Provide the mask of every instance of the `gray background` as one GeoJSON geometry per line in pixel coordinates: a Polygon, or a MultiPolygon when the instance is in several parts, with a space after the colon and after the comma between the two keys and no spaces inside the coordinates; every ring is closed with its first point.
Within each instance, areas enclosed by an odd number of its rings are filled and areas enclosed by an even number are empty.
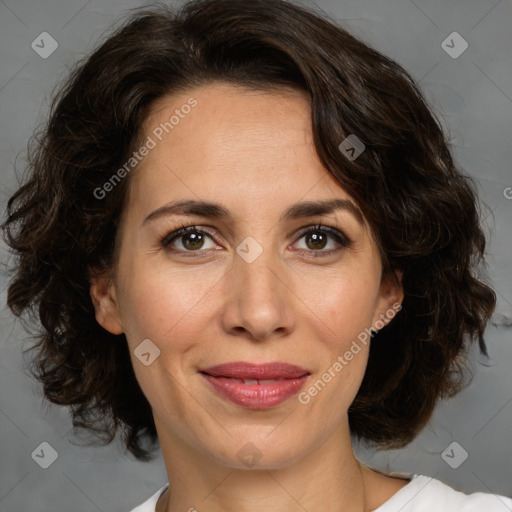
{"type": "MultiPolygon", "coordinates": [[[[373,466],[430,475],[466,492],[483,491],[512,496],[512,335],[512,280],[510,249],[512,245],[512,151],[511,147],[512,103],[512,4],[504,0],[341,0],[317,0],[317,4],[351,31],[401,63],[418,81],[451,135],[457,162],[478,181],[482,200],[491,208],[483,219],[489,236],[489,272],[498,295],[498,308],[486,336],[491,360],[485,363],[475,348],[471,354],[475,377],[471,385],[454,399],[440,403],[430,426],[406,449],[378,452],[356,446],[358,457],[373,466]],[[440,44],[455,30],[468,42],[468,49],[457,58],[449,57],[440,44]],[[441,454],[453,442],[457,442],[452,459],[457,460],[466,451],[469,457],[455,470],[446,463],[441,454]]],[[[142,463],[127,455],[117,441],[107,447],[83,447],[68,435],[71,425],[66,409],[43,402],[40,387],[23,372],[21,349],[29,344],[24,330],[3,305],[0,314],[0,512],[38,511],[125,511],[146,499],[167,481],[162,457],[151,463],[142,463]],[[44,470],[30,456],[43,441],[49,443],[58,453],[57,461],[44,470]]],[[[22,174],[26,142],[35,127],[44,119],[53,86],[66,75],[70,65],[91,50],[100,36],[128,9],[142,2],[122,0],[91,1],[81,0],[0,0],[0,123],[1,173],[0,206],[3,212],[6,201],[19,183],[14,170],[14,161],[22,174]],[[45,60],[32,49],[31,43],[45,30],[58,42],[58,49],[45,60]]],[[[5,245],[0,245],[1,264],[10,263],[5,245]]],[[[2,278],[0,303],[5,304],[6,280],[2,278]]]]}

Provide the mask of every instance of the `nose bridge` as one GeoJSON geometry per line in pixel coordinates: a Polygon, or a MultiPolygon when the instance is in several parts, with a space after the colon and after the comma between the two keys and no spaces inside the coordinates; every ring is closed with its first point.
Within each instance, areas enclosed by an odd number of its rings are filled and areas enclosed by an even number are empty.
{"type": "MultiPolygon", "coordinates": [[[[265,247],[252,236],[248,236],[236,247],[237,257],[235,264],[235,275],[242,286],[249,292],[258,294],[262,293],[274,292],[278,286],[276,282],[276,270],[279,265],[272,246],[268,240],[265,247]]],[[[270,295],[266,300],[271,300],[270,295]]]]}
{"type": "Polygon", "coordinates": [[[279,260],[272,246],[264,247],[252,237],[248,237],[239,244],[231,278],[229,299],[227,304],[226,327],[231,330],[241,328],[251,333],[254,338],[261,339],[268,337],[275,329],[289,328],[290,318],[290,292],[283,282],[285,276],[279,260]]]}

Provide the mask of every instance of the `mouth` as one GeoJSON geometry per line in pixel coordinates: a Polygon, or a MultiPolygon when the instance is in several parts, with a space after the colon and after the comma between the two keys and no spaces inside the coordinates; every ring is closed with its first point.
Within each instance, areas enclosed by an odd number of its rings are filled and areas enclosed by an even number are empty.
{"type": "Polygon", "coordinates": [[[297,366],[279,362],[262,364],[258,364],[242,362],[227,363],[200,370],[200,374],[210,383],[211,389],[223,398],[242,407],[253,409],[267,409],[281,404],[297,393],[311,374],[308,370],[297,366]]]}
{"type": "Polygon", "coordinates": [[[257,380],[261,381],[268,380],[280,380],[300,378],[311,373],[307,370],[296,365],[280,362],[275,362],[258,364],[240,361],[238,362],[226,363],[214,366],[199,371],[214,377],[223,377],[244,380],[257,380]]]}

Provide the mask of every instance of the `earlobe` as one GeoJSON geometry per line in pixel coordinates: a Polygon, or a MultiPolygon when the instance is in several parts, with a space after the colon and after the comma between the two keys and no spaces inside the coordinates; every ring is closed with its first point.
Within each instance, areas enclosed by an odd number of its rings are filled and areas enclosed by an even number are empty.
{"type": "Polygon", "coordinates": [[[119,314],[115,288],[112,279],[105,276],[95,277],[90,279],[90,294],[95,310],[95,316],[98,323],[110,333],[118,335],[124,332],[122,325],[121,319],[119,314]]]}
{"type": "Polygon", "coordinates": [[[403,301],[404,295],[402,283],[403,275],[403,271],[399,270],[395,270],[389,277],[387,281],[388,295],[391,307],[393,307],[393,304],[402,303],[403,301]]]}
{"type": "Polygon", "coordinates": [[[393,303],[394,304],[398,304],[396,303],[402,304],[404,298],[404,294],[402,281],[403,277],[403,271],[397,269],[394,273],[396,285],[395,292],[395,299],[393,303]]]}
{"type": "Polygon", "coordinates": [[[378,319],[386,325],[391,322],[391,321],[401,308],[404,297],[404,293],[402,285],[403,272],[398,269],[381,281],[379,306],[376,312],[376,316],[374,319],[374,323],[378,319]]]}

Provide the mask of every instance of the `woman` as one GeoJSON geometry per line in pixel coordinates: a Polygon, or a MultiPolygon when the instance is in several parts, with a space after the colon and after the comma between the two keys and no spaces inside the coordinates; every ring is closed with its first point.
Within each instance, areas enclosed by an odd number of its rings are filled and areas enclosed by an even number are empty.
{"type": "Polygon", "coordinates": [[[99,432],[110,443],[119,427],[128,450],[140,460],[149,460],[148,440],[162,449],[169,483],[133,511],[223,510],[396,511],[508,510],[512,499],[484,493],[467,495],[425,475],[389,473],[362,464],[353,453],[351,435],[385,448],[405,446],[425,427],[439,398],[455,395],[463,386],[465,348],[475,339],[485,354],[483,334],[495,304],[495,292],[472,274],[485,249],[473,184],[455,166],[442,130],[411,77],[401,67],[323,17],[281,0],[209,0],[190,2],[176,13],[161,7],[135,14],[84,62],[77,66],[55,100],[44,137],[31,156],[31,176],[9,201],[3,234],[19,260],[7,301],[16,316],[33,307],[44,327],[33,369],[50,402],[71,406],[75,424],[99,432]]]}

